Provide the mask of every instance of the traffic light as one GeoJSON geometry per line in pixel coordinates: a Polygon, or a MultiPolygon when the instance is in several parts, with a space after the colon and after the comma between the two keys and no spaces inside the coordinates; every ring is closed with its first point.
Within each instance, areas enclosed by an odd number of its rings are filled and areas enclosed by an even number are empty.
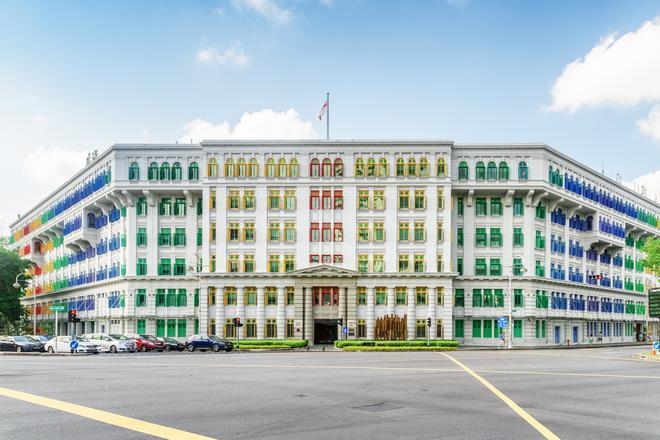
{"type": "Polygon", "coordinates": [[[232,324],[236,327],[241,327],[242,325],[240,317],[236,317],[232,319],[232,324]]]}
{"type": "Polygon", "coordinates": [[[69,310],[68,313],[68,322],[76,323],[81,321],[80,320],[77,316],[77,310],[73,309],[75,310],[69,310]]]}
{"type": "Polygon", "coordinates": [[[343,327],[343,318],[341,317],[337,319],[337,324],[341,327],[343,327]]]}
{"type": "Polygon", "coordinates": [[[431,327],[431,319],[429,316],[427,319],[427,326],[430,327],[431,327]]]}

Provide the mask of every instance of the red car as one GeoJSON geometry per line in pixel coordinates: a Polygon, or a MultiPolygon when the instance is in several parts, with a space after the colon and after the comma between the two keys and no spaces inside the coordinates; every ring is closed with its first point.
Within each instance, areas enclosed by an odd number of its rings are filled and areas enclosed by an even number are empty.
{"type": "MultiPolygon", "coordinates": [[[[156,344],[151,340],[141,335],[137,334],[129,334],[125,336],[131,339],[135,342],[136,351],[140,351],[145,352],[158,349],[157,348],[156,344]]],[[[162,351],[162,346],[161,349],[162,351]]]]}
{"type": "Polygon", "coordinates": [[[164,350],[165,346],[163,341],[157,339],[155,336],[151,335],[140,335],[144,342],[150,343],[154,345],[153,349],[158,351],[161,352],[164,350]]]}

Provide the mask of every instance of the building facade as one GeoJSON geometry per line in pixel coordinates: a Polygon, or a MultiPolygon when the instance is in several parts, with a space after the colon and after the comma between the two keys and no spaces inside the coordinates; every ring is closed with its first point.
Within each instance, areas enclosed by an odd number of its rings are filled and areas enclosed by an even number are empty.
{"type": "Polygon", "coordinates": [[[10,243],[34,264],[32,284],[23,300],[40,323],[53,320],[49,305],[63,302],[79,312],[80,325],[60,324],[59,332],[145,333],[182,338],[200,332],[235,338],[234,317],[242,318],[241,338],[305,338],[316,344],[341,338],[376,338],[383,316],[405,317],[406,338],[454,338],[467,345],[493,345],[498,341],[498,318],[512,313],[514,345],[536,345],[635,340],[647,327],[647,275],[641,262],[643,241],[660,234],[660,206],[545,145],[459,145],[449,141],[326,141],[228,142],[208,141],[192,145],[115,145],[90,161],[84,169],[13,224],[10,243]]]}

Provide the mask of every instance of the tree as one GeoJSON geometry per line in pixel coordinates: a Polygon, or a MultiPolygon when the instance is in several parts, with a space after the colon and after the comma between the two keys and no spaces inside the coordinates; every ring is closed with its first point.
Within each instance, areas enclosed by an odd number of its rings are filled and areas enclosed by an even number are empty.
{"type": "Polygon", "coordinates": [[[29,265],[28,261],[20,258],[17,253],[0,245],[0,333],[5,334],[16,332],[22,326],[21,322],[24,322],[26,317],[26,309],[20,304],[21,291],[13,287],[17,275],[27,269],[29,265]]]}
{"type": "Polygon", "coordinates": [[[647,240],[644,246],[643,250],[647,255],[644,259],[644,263],[646,267],[651,269],[656,275],[660,275],[660,237],[657,237],[650,240],[647,240]]]}

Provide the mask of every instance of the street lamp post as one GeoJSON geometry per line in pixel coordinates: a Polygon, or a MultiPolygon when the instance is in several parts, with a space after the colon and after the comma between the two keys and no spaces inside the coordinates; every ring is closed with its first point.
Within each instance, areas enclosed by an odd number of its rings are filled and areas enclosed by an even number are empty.
{"type": "MultiPolygon", "coordinates": [[[[21,293],[25,292],[24,291],[23,284],[24,283],[29,286],[31,283],[31,278],[27,272],[21,272],[16,276],[15,281],[13,288],[20,289],[21,293]],[[23,277],[23,279],[19,281],[19,277],[23,277]]],[[[32,292],[32,299],[33,297],[32,303],[33,307],[32,310],[33,314],[32,318],[33,322],[33,334],[35,335],[37,334],[36,327],[36,297],[35,292],[32,292]]]]}
{"type": "MultiPolygon", "coordinates": [[[[201,326],[202,319],[201,318],[201,293],[202,295],[201,288],[201,276],[202,264],[199,257],[197,253],[192,253],[195,258],[195,266],[188,266],[187,270],[190,272],[195,272],[197,276],[198,281],[199,301],[198,309],[198,314],[197,318],[199,323],[198,326],[201,326]]],[[[193,311],[194,309],[194,298],[193,296],[193,311]]],[[[194,330],[194,322],[193,324],[193,332],[194,330]]],[[[198,331],[202,330],[198,327],[198,331]]]]}

